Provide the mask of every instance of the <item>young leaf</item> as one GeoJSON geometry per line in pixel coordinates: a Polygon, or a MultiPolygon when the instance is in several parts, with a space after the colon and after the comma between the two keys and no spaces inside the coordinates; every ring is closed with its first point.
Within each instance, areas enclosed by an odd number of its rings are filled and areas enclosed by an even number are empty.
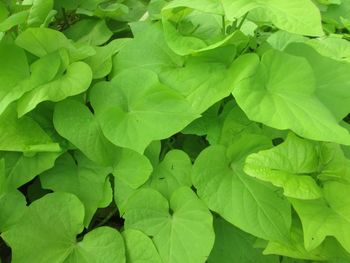
{"type": "Polygon", "coordinates": [[[291,133],[285,142],[274,148],[249,155],[246,159],[244,170],[247,174],[261,180],[269,182],[278,187],[282,187],[284,190],[284,195],[299,199],[317,199],[322,197],[322,192],[315,179],[318,174],[319,167],[318,148],[316,144],[310,141],[300,139],[291,133]]]}
{"type": "Polygon", "coordinates": [[[350,199],[348,194],[350,190],[349,185],[340,183],[338,182],[330,181],[324,183],[323,191],[324,199],[310,200],[303,200],[291,199],[291,202],[298,214],[302,223],[304,235],[304,241],[305,247],[308,251],[314,249],[320,245],[327,236],[334,236],[346,250],[350,253],[350,199]]]}

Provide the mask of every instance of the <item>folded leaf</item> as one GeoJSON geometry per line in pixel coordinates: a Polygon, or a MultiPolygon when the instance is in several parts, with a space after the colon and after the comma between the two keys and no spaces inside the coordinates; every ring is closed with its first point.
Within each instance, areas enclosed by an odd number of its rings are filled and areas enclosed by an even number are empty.
{"type": "Polygon", "coordinates": [[[67,71],[61,76],[57,78],[52,81],[39,86],[33,89],[20,98],[17,105],[18,115],[22,116],[32,110],[40,103],[44,101],[50,101],[57,102],[62,100],[70,96],[77,95],[85,91],[89,88],[92,78],[92,73],[90,67],[86,63],[82,62],[74,62],[68,66],[67,71]]]}
{"type": "Polygon", "coordinates": [[[221,0],[224,8],[225,13],[229,20],[233,20],[242,16],[246,13],[250,11],[259,13],[259,17],[265,22],[266,20],[272,22],[277,27],[283,30],[302,35],[319,36],[323,35],[320,12],[311,0],[295,0],[291,1],[287,0],[237,0],[234,1],[230,0],[221,0]]]}

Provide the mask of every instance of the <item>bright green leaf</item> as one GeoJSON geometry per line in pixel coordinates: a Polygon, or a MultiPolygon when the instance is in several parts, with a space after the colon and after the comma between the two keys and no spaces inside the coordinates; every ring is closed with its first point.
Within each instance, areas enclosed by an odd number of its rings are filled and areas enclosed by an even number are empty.
{"type": "Polygon", "coordinates": [[[214,219],[215,236],[216,236],[214,247],[212,251],[208,260],[208,263],[258,263],[279,263],[279,260],[277,256],[264,256],[261,249],[254,248],[255,237],[248,234],[240,230],[221,218],[218,217],[214,219]]]}
{"type": "Polygon", "coordinates": [[[126,147],[142,153],[147,146],[154,140],[164,139],[179,131],[199,116],[192,112],[189,103],[177,92],[160,83],[156,74],[151,71],[145,70],[129,70],[123,72],[118,75],[110,82],[101,82],[94,87],[91,92],[91,102],[104,134],[107,138],[117,146],[126,147]]]}
{"type": "Polygon", "coordinates": [[[256,135],[246,135],[239,138],[227,148],[223,146],[211,146],[205,149],[199,156],[194,164],[192,178],[194,186],[197,188],[197,194],[207,205],[212,210],[220,214],[224,219],[243,230],[258,237],[270,240],[286,240],[289,236],[289,229],[291,225],[291,213],[289,203],[280,195],[276,189],[246,175],[243,170],[244,161],[247,155],[269,147],[270,141],[264,137],[256,135]]]}
{"type": "Polygon", "coordinates": [[[66,193],[52,193],[32,203],[16,226],[5,232],[0,236],[8,243],[12,250],[12,263],[24,262],[31,263],[59,263],[63,262],[78,263],[92,263],[97,261],[103,263],[118,262],[125,263],[124,245],[121,235],[116,230],[106,227],[97,228],[85,235],[84,239],[78,243],[76,240],[76,235],[83,231],[84,208],[81,202],[74,195],[66,193]]]}
{"type": "Polygon", "coordinates": [[[146,235],[140,231],[131,229],[128,229],[124,231],[123,230],[122,234],[124,238],[126,249],[126,263],[162,263],[159,255],[151,239],[146,235]]]}
{"type": "MultiPolygon", "coordinates": [[[[299,135],[310,139],[335,142],[343,144],[350,144],[350,134],[338,124],[337,116],[345,104],[334,105],[340,100],[339,94],[341,93],[346,94],[346,90],[341,90],[345,80],[343,75],[340,75],[340,80],[335,83],[337,89],[331,91],[328,90],[329,84],[329,75],[323,76],[320,75],[316,80],[314,70],[310,64],[305,58],[293,56],[279,51],[268,51],[263,56],[259,66],[254,75],[240,82],[239,86],[233,91],[233,93],[239,105],[247,115],[250,120],[261,122],[276,129],[290,129],[299,135]],[[324,85],[317,85],[320,80],[324,80],[324,85]],[[328,89],[323,91],[323,87],[328,89]]],[[[343,95],[341,99],[345,99],[343,95]]],[[[312,62],[317,64],[317,61],[312,62]]]]}
{"type": "Polygon", "coordinates": [[[225,13],[229,20],[233,20],[242,16],[251,10],[254,15],[254,12],[259,12],[259,16],[266,20],[270,21],[277,27],[283,30],[302,35],[319,36],[323,35],[323,32],[321,22],[321,16],[317,7],[309,0],[295,0],[291,1],[287,0],[237,0],[233,1],[229,0],[221,0],[224,8],[225,13]]]}
{"type": "Polygon", "coordinates": [[[214,242],[214,233],[212,225],[212,217],[209,211],[206,207],[189,188],[183,187],[175,191],[170,200],[170,208],[168,201],[157,191],[150,189],[141,190],[131,197],[128,201],[126,211],[124,215],[126,229],[137,229],[152,237],[154,243],[161,257],[163,262],[174,263],[201,263],[205,261],[209,254],[214,242]]]}
{"type": "Polygon", "coordinates": [[[327,236],[334,236],[346,250],[350,253],[350,202],[349,193],[350,189],[349,185],[331,181],[324,183],[323,190],[324,199],[310,200],[303,200],[291,199],[291,202],[298,214],[302,223],[304,235],[304,242],[306,250],[312,250],[319,246],[327,236]]]}
{"type": "Polygon", "coordinates": [[[108,175],[109,171],[95,165],[91,162],[78,155],[74,156],[77,160],[78,164],[76,164],[74,158],[69,154],[65,154],[60,157],[53,168],[40,175],[40,180],[43,188],[52,190],[58,192],[58,191],[71,193],[76,195],[84,205],[85,211],[84,225],[88,226],[92,217],[98,208],[100,208],[108,206],[112,200],[112,190],[108,175]]]}

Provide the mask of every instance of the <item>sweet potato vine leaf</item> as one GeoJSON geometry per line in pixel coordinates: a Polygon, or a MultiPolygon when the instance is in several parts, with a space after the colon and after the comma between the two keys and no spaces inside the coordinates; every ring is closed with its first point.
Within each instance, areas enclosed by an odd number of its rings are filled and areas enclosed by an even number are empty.
{"type": "Polygon", "coordinates": [[[212,225],[212,216],[207,208],[188,187],[183,187],[176,190],[173,194],[169,202],[158,192],[152,189],[141,189],[131,197],[127,204],[126,211],[124,215],[126,229],[137,229],[145,233],[151,237],[158,251],[163,262],[174,263],[200,263],[205,261],[209,254],[214,242],[214,233],[212,225]]]}
{"type": "Polygon", "coordinates": [[[341,182],[348,183],[350,178],[350,167],[349,169],[350,160],[346,159],[340,147],[334,144],[325,143],[319,143],[299,138],[293,134],[289,134],[285,142],[274,148],[249,155],[246,159],[244,170],[247,174],[264,181],[269,182],[276,186],[283,188],[286,196],[298,199],[305,199],[305,200],[322,198],[322,193],[321,186],[316,182],[321,181],[328,181],[332,180],[341,182]]]}
{"type": "Polygon", "coordinates": [[[116,145],[122,147],[126,147],[142,153],[147,146],[154,140],[164,139],[178,132],[199,116],[192,111],[190,105],[181,94],[160,83],[156,74],[148,70],[138,69],[140,70],[128,70],[119,74],[110,82],[100,82],[91,90],[91,102],[102,130],[107,139],[116,145]]]}
{"type": "Polygon", "coordinates": [[[269,240],[288,240],[291,223],[291,211],[289,202],[281,196],[276,189],[257,180],[246,175],[243,170],[244,162],[246,156],[259,150],[269,148],[270,143],[267,138],[257,135],[251,135],[247,134],[238,139],[228,147],[218,145],[210,146],[201,153],[195,162],[193,170],[193,184],[197,189],[197,193],[210,209],[218,213],[229,222],[241,229],[256,236],[269,240]]]}
{"type": "MultiPolygon", "coordinates": [[[[349,145],[350,143],[350,135],[348,131],[339,125],[340,120],[339,116],[343,111],[343,103],[335,104],[343,98],[347,100],[349,96],[348,81],[341,76],[339,81],[335,82],[335,87],[331,89],[328,83],[333,81],[328,74],[316,78],[315,74],[320,73],[319,68],[325,69],[325,65],[320,57],[316,55],[309,59],[314,59],[311,65],[306,58],[292,55],[280,51],[270,50],[263,55],[259,66],[254,75],[244,80],[234,89],[233,93],[239,105],[247,115],[249,119],[259,122],[278,129],[290,129],[299,135],[309,139],[332,142],[349,145]],[[316,69],[311,66],[315,65],[316,69]],[[321,66],[317,65],[321,62],[321,66]]],[[[333,66],[345,67],[350,69],[350,64],[342,64],[337,61],[333,66]]]]}
{"type": "Polygon", "coordinates": [[[47,195],[32,203],[16,226],[1,234],[1,237],[9,244],[13,251],[12,258],[12,262],[45,263],[49,262],[56,263],[67,262],[74,263],[83,262],[90,263],[98,261],[102,263],[118,262],[125,263],[125,254],[124,243],[122,237],[117,230],[107,227],[103,227],[97,228],[85,235],[82,241],[76,241],[76,235],[83,231],[84,208],[82,204],[76,196],[66,193],[53,193],[47,195]]]}

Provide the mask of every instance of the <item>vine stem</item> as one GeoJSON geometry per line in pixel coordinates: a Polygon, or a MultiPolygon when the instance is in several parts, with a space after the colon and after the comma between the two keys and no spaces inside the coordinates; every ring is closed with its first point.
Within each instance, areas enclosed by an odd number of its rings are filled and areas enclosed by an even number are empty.
{"type": "Polygon", "coordinates": [[[222,15],[222,31],[223,35],[226,35],[226,22],[225,15],[222,15]]]}
{"type": "Polygon", "coordinates": [[[105,225],[113,216],[118,210],[117,206],[116,208],[113,209],[102,221],[95,226],[95,228],[105,225]]]}
{"type": "Polygon", "coordinates": [[[245,13],[245,14],[242,18],[242,19],[239,24],[237,28],[238,29],[240,29],[242,26],[247,17],[249,12],[245,13]]]}

